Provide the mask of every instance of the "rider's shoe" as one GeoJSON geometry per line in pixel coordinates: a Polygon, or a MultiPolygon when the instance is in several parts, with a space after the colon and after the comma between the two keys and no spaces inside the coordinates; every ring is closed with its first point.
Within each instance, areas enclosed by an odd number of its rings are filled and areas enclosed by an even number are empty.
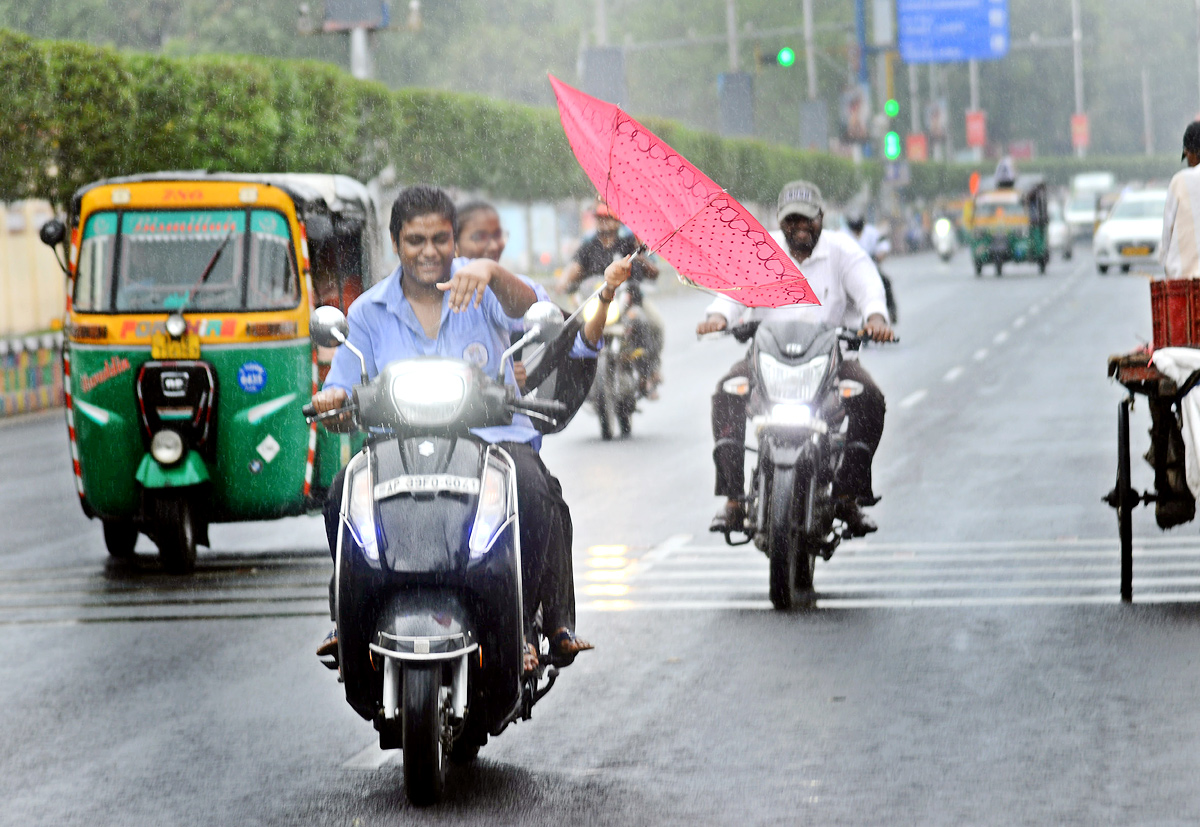
{"type": "Polygon", "coordinates": [[[337,629],[335,628],[329,632],[316,651],[318,657],[323,665],[332,670],[338,670],[340,665],[339,661],[338,638],[337,629]]]}
{"type": "Polygon", "coordinates": [[[846,524],[848,537],[861,537],[877,531],[878,527],[875,522],[864,514],[861,507],[852,499],[844,498],[838,500],[835,507],[835,516],[846,524]]]}
{"type": "Polygon", "coordinates": [[[710,525],[710,532],[727,534],[731,532],[744,532],[746,516],[742,503],[735,502],[725,504],[714,517],[710,525]]]}

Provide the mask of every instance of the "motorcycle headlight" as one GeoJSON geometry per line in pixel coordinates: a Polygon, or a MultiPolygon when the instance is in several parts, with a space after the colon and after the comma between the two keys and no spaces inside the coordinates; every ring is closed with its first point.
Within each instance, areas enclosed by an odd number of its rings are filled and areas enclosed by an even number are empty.
{"type": "Polygon", "coordinates": [[[178,462],[184,454],[184,444],[181,436],[175,430],[165,429],[155,433],[151,440],[150,451],[152,457],[162,465],[169,466],[178,462]]]}
{"type": "MultiPolygon", "coordinates": [[[[621,311],[620,302],[615,299],[609,304],[605,322],[606,326],[616,323],[620,319],[621,311]]],[[[598,297],[592,297],[584,306],[583,314],[586,321],[590,321],[595,316],[598,311],[600,303],[598,297]]]]}
{"type": "Polygon", "coordinates": [[[935,234],[941,237],[945,237],[951,235],[953,227],[950,221],[945,218],[939,218],[934,225],[934,230],[935,234]]]}
{"type": "Polygon", "coordinates": [[[472,559],[481,557],[489,551],[496,538],[511,518],[509,480],[505,467],[489,461],[486,466],[482,482],[477,511],[468,542],[469,554],[472,559]]]}
{"type": "Polygon", "coordinates": [[[469,386],[469,373],[466,366],[449,360],[411,361],[397,368],[391,380],[390,392],[395,409],[405,421],[414,425],[433,426],[453,421],[463,405],[469,386]]]}
{"type": "Polygon", "coordinates": [[[346,494],[350,500],[347,508],[348,524],[356,542],[370,561],[379,560],[378,536],[374,514],[374,503],[368,462],[363,462],[350,472],[346,494]]]}
{"type": "Polygon", "coordinates": [[[827,355],[819,356],[809,361],[793,366],[784,364],[767,353],[760,353],[759,358],[760,370],[766,394],[773,402],[789,402],[802,403],[811,401],[817,392],[828,370],[830,361],[827,355]]]}

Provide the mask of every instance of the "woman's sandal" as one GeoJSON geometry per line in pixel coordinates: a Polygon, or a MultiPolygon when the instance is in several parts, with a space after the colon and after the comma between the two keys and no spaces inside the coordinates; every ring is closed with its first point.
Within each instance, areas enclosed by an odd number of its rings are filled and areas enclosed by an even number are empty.
{"type": "Polygon", "coordinates": [[[566,628],[560,628],[550,639],[550,653],[552,660],[556,665],[563,666],[571,665],[578,653],[594,649],[594,645],[587,641],[576,636],[574,632],[566,628]]]}

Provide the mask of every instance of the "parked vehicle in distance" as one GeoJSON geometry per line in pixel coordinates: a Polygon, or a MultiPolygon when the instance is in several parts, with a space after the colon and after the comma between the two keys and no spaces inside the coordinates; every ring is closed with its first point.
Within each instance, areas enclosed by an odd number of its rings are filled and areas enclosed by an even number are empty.
{"type": "Polygon", "coordinates": [[[1071,260],[1073,253],[1073,239],[1068,225],[1064,217],[1064,212],[1061,202],[1051,200],[1048,204],[1049,222],[1047,228],[1047,240],[1051,255],[1058,254],[1065,260],[1071,260]]]}
{"type": "Polygon", "coordinates": [[[1076,175],[1072,179],[1069,197],[1064,210],[1065,219],[1068,225],[1072,239],[1089,238],[1093,235],[1097,223],[1096,198],[1097,193],[1113,190],[1116,186],[1115,174],[1108,172],[1090,172],[1076,175]]]}
{"type": "Polygon", "coordinates": [[[1135,265],[1158,267],[1157,254],[1162,235],[1166,193],[1162,188],[1127,192],[1121,196],[1109,215],[1100,225],[1092,242],[1097,271],[1102,275],[1107,273],[1110,267],[1119,266],[1122,272],[1127,272],[1135,265]]]}
{"type": "Polygon", "coordinates": [[[1046,236],[1048,220],[1046,187],[1041,175],[1021,175],[1009,186],[980,190],[975,197],[972,211],[971,240],[972,259],[976,276],[981,276],[985,265],[990,263],[994,266],[996,275],[1000,277],[1004,263],[1011,262],[1027,262],[1037,264],[1039,274],[1044,274],[1050,257],[1046,236]]]}

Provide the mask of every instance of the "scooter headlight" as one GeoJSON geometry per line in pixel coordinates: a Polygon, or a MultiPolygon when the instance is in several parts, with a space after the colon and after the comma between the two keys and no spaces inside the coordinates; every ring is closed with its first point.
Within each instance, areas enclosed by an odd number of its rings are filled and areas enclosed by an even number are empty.
{"type": "Polygon", "coordinates": [[[472,559],[481,557],[489,551],[497,537],[511,518],[509,480],[505,467],[489,461],[484,472],[477,511],[468,542],[469,554],[472,559]]]}
{"type": "Polygon", "coordinates": [[[403,420],[410,424],[422,426],[436,426],[453,421],[462,407],[470,385],[468,368],[463,364],[449,360],[420,360],[403,364],[397,367],[391,381],[390,391],[393,403],[403,420]]]}
{"type": "Polygon", "coordinates": [[[374,503],[372,495],[371,476],[369,472],[369,463],[362,461],[350,474],[347,486],[348,505],[347,509],[348,525],[355,541],[369,560],[375,561],[379,559],[378,536],[374,514],[374,503]]]}
{"type": "Polygon", "coordinates": [[[951,235],[953,228],[951,222],[946,218],[939,218],[934,225],[934,233],[940,237],[947,237],[951,235]]]}
{"type": "Polygon", "coordinates": [[[168,429],[164,429],[155,433],[151,440],[150,451],[152,458],[162,465],[167,466],[175,464],[184,456],[184,441],[178,432],[168,429]]]}
{"type": "Polygon", "coordinates": [[[760,369],[766,395],[774,402],[806,403],[812,400],[820,387],[822,381],[828,371],[830,361],[827,355],[819,356],[809,361],[794,366],[785,364],[766,353],[761,353],[759,357],[760,369]]]}

